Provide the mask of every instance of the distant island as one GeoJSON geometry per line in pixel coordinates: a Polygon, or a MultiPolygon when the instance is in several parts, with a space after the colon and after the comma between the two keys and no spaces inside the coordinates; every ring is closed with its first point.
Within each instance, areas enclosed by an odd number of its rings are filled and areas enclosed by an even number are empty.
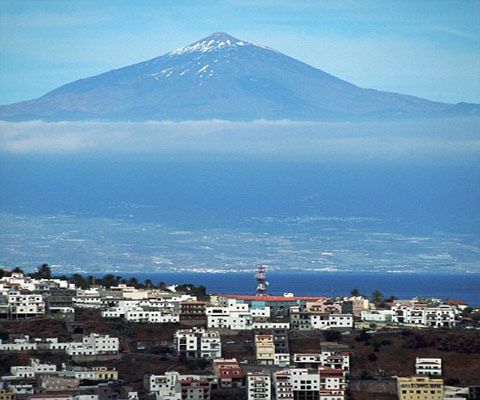
{"type": "Polygon", "coordinates": [[[406,118],[431,118],[457,116],[479,116],[480,105],[464,103],[452,104],[431,101],[413,96],[362,88],[292,58],[268,47],[241,40],[223,32],[216,32],[198,41],[150,60],[76,81],[57,88],[37,99],[0,107],[0,119],[7,121],[43,120],[48,121],[87,120],[145,121],[152,120],[199,120],[218,119],[244,121],[262,119],[275,120],[362,121],[406,118]]]}

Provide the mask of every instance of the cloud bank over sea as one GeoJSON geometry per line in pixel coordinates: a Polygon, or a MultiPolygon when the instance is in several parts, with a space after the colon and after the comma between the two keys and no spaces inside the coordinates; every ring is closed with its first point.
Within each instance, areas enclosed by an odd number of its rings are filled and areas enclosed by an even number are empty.
{"type": "Polygon", "coordinates": [[[277,121],[260,120],[249,122],[238,122],[219,120],[198,121],[102,122],[93,121],[73,122],[47,122],[41,121],[19,122],[0,122],[0,152],[14,154],[90,154],[107,152],[113,154],[159,153],[180,152],[184,154],[214,153],[228,155],[247,155],[260,156],[267,155],[297,157],[321,157],[326,160],[342,158],[364,160],[397,161],[417,159],[436,161],[475,159],[480,155],[480,118],[447,118],[436,119],[371,122],[331,123],[283,120],[277,121]]]}

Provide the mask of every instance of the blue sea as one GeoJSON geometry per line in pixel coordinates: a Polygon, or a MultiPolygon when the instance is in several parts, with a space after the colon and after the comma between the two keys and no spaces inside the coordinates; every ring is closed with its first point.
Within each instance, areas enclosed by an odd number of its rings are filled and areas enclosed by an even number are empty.
{"type": "MultiPolygon", "coordinates": [[[[354,273],[292,273],[272,272],[266,277],[270,284],[268,292],[273,295],[282,295],[288,291],[298,296],[347,296],[352,289],[357,289],[363,294],[369,296],[373,291],[378,290],[387,297],[394,296],[400,299],[410,299],[415,296],[427,298],[453,299],[465,301],[472,306],[480,306],[480,274],[430,274],[354,273]]],[[[134,276],[141,281],[149,278],[156,284],[163,281],[169,284],[180,284],[189,283],[206,286],[208,293],[242,294],[246,295],[255,294],[256,283],[252,274],[248,273],[156,273],[154,274],[121,274],[125,279],[134,276]]]]}
{"type": "Polygon", "coordinates": [[[0,198],[0,212],[8,214],[11,225],[5,231],[0,260],[7,266],[19,266],[30,271],[43,262],[63,267],[65,273],[81,272],[92,274],[114,271],[146,271],[140,278],[171,283],[191,283],[204,285],[210,293],[227,293],[254,294],[256,285],[252,275],[245,273],[146,273],[163,267],[196,269],[194,262],[205,256],[204,267],[218,269],[213,260],[233,270],[239,262],[249,267],[262,264],[280,265],[270,259],[285,261],[292,270],[299,267],[292,255],[311,267],[313,250],[317,256],[334,252],[342,266],[360,262],[363,271],[372,270],[375,263],[390,270],[392,263],[405,270],[421,270],[428,265],[431,273],[373,273],[361,272],[327,273],[323,272],[303,273],[271,272],[268,277],[271,294],[322,295],[329,296],[346,295],[355,288],[366,294],[378,289],[388,297],[409,298],[416,296],[459,299],[480,306],[480,274],[476,274],[480,262],[480,165],[476,162],[435,164],[426,162],[391,163],[308,160],[296,160],[285,158],[220,157],[200,155],[196,157],[172,155],[116,157],[1,155],[0,160],[0,179],[3,194],[0,198]],[[334,227],[322,222],[312,223],[318,217],[345,221],[366,221],[361,224],[340,222],[334,227]],[[195,235],[180,239],[174,234],[192,229],[195,235]],[[395,249],[383,237],[395,237],[395,249]],[[295,218],[309,217],[302,225],[295,218]],[[248,243],[248,254],[244,250],[241,243],[248,243]],[[147,235],[161,228],[160,235],[147,235]],[[251,235],[239,241],[245,231],[251,235]],[[349,241],[338,241],[348,234],[349,241]],[[456,273],[462,268],[465,274],[456,273]],[[200,242],[210,240],[215,244],[200,242]]]}

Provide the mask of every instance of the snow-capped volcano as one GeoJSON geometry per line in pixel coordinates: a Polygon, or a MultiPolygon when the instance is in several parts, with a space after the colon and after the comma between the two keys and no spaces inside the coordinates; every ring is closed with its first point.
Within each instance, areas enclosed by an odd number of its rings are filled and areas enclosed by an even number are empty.
{"type": "Polygon", "coordinates": [[[224,48],[228,49],[237,47],[238,46],[243,46],[254,45],[248,42],[242,41],[227,34],[223,32],[215,32],[210,36],[197,42],[187,46],[182,47],[167,54],[172,56],[186,53],[199,52],[203,53],[218,50],[224,48]]]}
{"type": "Polygon", "coordinates": [[[217,119],[241,120],[266,119],[347,120],[367,118],[436,115],[444,113],[454,114],[458,108],[464,113],[473,110],[468,105],[460,107],[410,96],[361,88],[267,47],[241,40],[222,32],[217,32],[196,42],[150,60],[70,83],[56,89],[37,99],[0,107],[0,118],[4,120],[25,120],[34,119],[57,120],[100,119],[106,120],[217,119]]]}

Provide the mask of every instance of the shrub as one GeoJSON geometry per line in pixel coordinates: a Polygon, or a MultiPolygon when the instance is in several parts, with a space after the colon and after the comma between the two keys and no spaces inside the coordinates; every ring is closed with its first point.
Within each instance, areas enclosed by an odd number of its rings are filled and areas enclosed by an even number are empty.
{"type": "Polygon", "coordinates": [[[330,331],[325,331],[323,334],[325,338],[326,341],[331,342],[336,342],[340,340],[341,338],[341,332],[334,330],[328,330],[330,331]]]}

